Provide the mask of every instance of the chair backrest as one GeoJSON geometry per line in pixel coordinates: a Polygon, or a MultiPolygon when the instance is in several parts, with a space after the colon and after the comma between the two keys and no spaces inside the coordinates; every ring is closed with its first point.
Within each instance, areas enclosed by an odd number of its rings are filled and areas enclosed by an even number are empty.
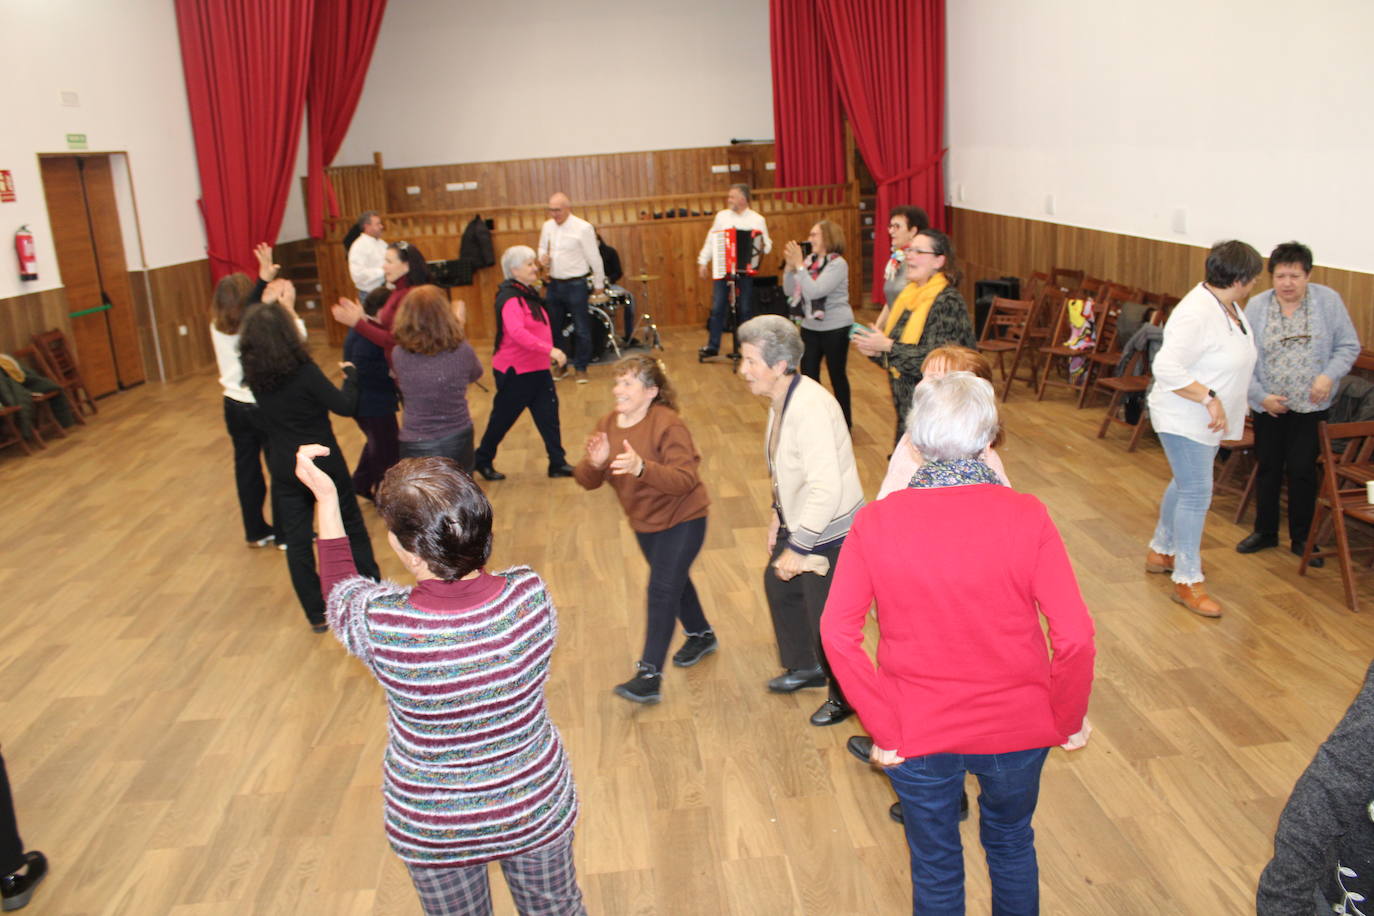
{"type": "MultiPolygon", "coordinates": [[[[1319,424],[1319,437],[1323,462],[1323,495],[1337,504],[1342,490],[1338,482],[1337,466],[1368,463],[1374,451],[1374,421],[1366,421],[1343,423],[1330,423],[1322,420],[1319,424]]],[[[1343,492],[1358,492],[1363,488],[1353,484],[1343,492]]]]}
{"type": "Polygon", "coordinates": [[[1046,314],[1054,315],[1048,342],[1051,346],[1062,346],[1072,333],[1072,324],[1070,316],[1070,296],[1062,290],[1054,289],[1047,293],[1042,308],[1046,314]]]}
{"type": "Polygon", "coordinates": [[[1109,285],[1109,281],[1088,276],[1084,276],[1079,288],[1082,298],[1091,298],[1096,301],[1103,298],[1106,290],[1109,285]]]}
{"type": "Polygon", "coordinates": [[[1050,276],[1050,284],[1066,291],[1080,287],[1084,279],[1084,271],[1053,267],[1050,276]]]}
{"type": "Polygon", "coordinates": [[[1025,332],[1035,313],[1037,304],[1035,300],[1018,300],[994,297],[991,303],[984,325],[980,343],[996,340],[1018,341],[1025,336],[1025,332]]]}
{"type": "Polygon", "coordinates": [[[40,360],[46,364],[42,368],[50,374],[53,380],[65,385],[76,384],[84,387],[84,382],[62,332],[57,329],[33,334],[31,338],[40,360]]]}
{"type": "Polygon", "coordinates": [[[1049,274],[1042,272],[1033,272],[1021,282],[1020,292],[1022,299],[1038,300],[1042,291],[1051,281],[1049,274]]]}

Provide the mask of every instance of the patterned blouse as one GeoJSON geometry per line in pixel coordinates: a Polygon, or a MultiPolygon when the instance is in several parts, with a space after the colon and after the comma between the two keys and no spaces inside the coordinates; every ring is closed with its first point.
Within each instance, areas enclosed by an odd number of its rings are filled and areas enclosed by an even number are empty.
{"type": "Polygon", "coordinates": [[[1277,297],[1273,299],[1268,313],[1261,345],[1264,362],[1272,386],[1269,393],[1286,397],[1286,409],[1296,412],[1314,412],[1320,408],[1309,399],[1312,382],[1322,369],[1313,344],[1312,325],[1312,308],[1309,295],[1305,297],[1291,317],[1285,317],[1277,297]]]}

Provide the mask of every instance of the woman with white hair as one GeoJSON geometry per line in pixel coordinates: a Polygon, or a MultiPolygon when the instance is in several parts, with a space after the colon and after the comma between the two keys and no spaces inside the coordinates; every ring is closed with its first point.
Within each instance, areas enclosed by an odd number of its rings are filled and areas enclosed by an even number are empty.
{"type": "Polygon", "coordinates": [[[549,364],[565,365],[568,357],[553,344],[553,335],[544,301],[533,287],[539,270],[534,250],[527,246],[513,246],[502,253],[501,266],[505,278],[495,297],[496,327],[492,365],[496,388],[488,424],[475,455],[477,473],[490,482],[506,478],[492,466],[500,441],[527,408],[546,446],[549,477],[572,477],[573,469],[567,462],[561,440],[558,400],[549,364]]]}
{"type": "Polygon", "coordinates": [[[1036,806],[1041,768],[1051,747],[1082,748],[1091,732],[1086,717],[1094,661],[1093,626],[1057,529],[1040,500],[1005,487],[981,457],[999,429],[992,385],[968,372],[957,372],[915,387],[909,436],[925,460],[907,488],[860,509],[841,550],[820,629],[829,664],[873,740],[872,761],[885,769],[900,800],[912,864],[913,894],[921,912],[964,912],[964,872],[958,822],[965,775],[971,772],[979,779],[980,834],[990,872],[993,913],[1038,913],[1038,874],[1031,821],[1036,806]],[[874,602],[879,633],[876,667],[863,648],[863,625],[874,602]],[[1051,650],[1047,657],[1040,616],[1047,619],[1051,650]]]}

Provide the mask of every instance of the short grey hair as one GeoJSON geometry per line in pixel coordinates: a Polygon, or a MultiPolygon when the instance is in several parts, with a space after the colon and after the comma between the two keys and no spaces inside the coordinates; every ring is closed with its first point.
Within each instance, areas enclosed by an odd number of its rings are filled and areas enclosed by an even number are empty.
{"type": "Polygon", "coordinates": [[[360,228],[365,227],[372,217],[380,216],[379,212],[375,210],[365,210],[358,219],[356,225],[360,228]]]}
{"type": "Polygon", "coordinates": [[[998,414],[993,388],[989,382],[968,371],[952,372],[942,378],[923,380],[915,389],[907,422],[908,436],[913,444],[927,460],[947,460],[977,457],[985,451],[998,433],[998,414]]]}
{"type": "Polygon", "coordinates": [[[743,195],[747,202],[752,202],[752,192],[748,184],[740,183],[730,184],[730,189],[739,190],[743,195]]]}
{"type": "Polygon", "coordinates": [[[740,345],[751,344],[759,349],[764,361],[770,368],[780,361],[786,363],[786,373],[791,374],[796,371],[803,351],[803,345],[798,328],[792,321],[777,315],[761,315],[745,322],[738,327],[738,341],[740,345]]]}
{"type": "Polygon", "coordinates": [[[505,250],[501,257],[501,267],[504,278],[508,279],[512,278],[514,268],[523,264],[536,257],[535,251],[527,245],[516,245],[505,250]]]}

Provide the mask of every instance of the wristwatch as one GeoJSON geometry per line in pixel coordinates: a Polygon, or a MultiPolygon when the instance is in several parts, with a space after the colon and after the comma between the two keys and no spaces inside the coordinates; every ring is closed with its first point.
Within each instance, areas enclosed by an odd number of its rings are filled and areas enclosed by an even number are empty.
{"type": "Polygon", "coordinates": [[[1205,407],[1216,398],[1216,392],[1209,388],[1206,396],[1201,403],[1205,407]]]}

